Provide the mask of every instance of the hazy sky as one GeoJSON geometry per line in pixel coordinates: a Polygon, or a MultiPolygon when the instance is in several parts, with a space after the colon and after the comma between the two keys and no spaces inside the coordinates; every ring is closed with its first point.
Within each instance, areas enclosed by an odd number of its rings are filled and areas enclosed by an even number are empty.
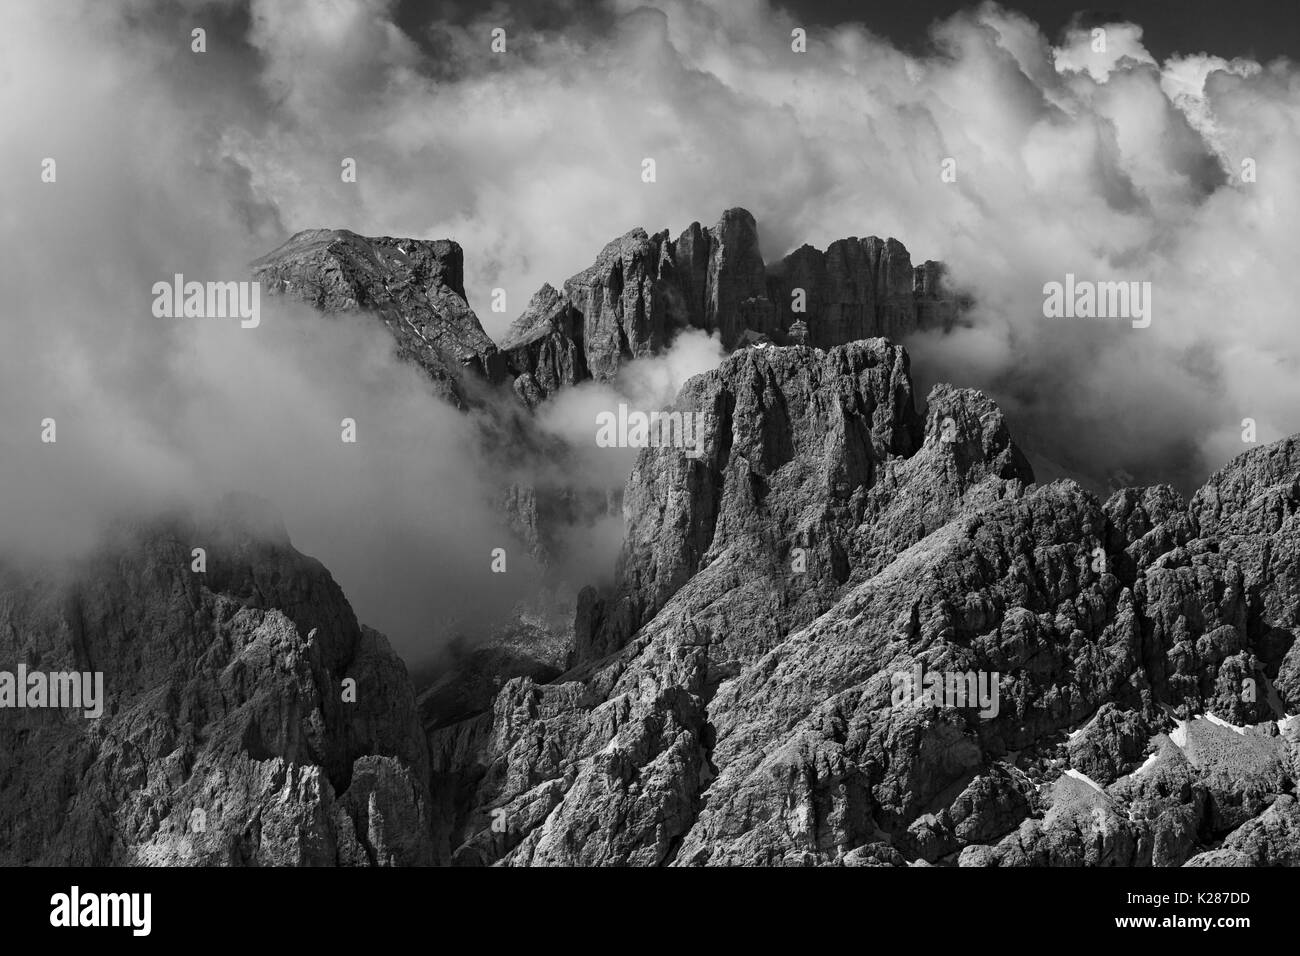
{"type": "MultiPolygon", "coordinates": [[[[1288,59],[1296,25],[1253,5],[1160,4],[1076,20],[1065,6],[1038,22],[1007,7],[806,3],[801,12],[755,0],[410,6],[382,0],[49,4],[9,3],[0,48],[1,161],[5,348],[0,351],[0,533],[11,548],[59,549],[87,539],[102,516],[177,496],[205,497],[236,488],[266,495],[284,511],[291,536],[335,571],[364,619],[417,646],[425,621],[474,613],[476,603],[509,604],[512,585],[484,576],[488,551],[502,535],[464,419],[430,403],[419,376],[390,362],[384,330],[270,309],[259,329],[152,317],[151,285],[178,272],[204,280],[244,278],[246,263],[304,227],[347,227],[364,234],[456,239],[464,247],[469,300],[497,338],[539,287],[585,269],[605,242],[635,226],[676,231],[739,204],[754,212],[769,261],[799,245],[872,234],[902,239],[917,260],[941,258],[977,303],[974,329],[913,344],[917,377],[985,388],[1006,407],[1022,445],[1080,472],[1192,483],[1242,449],[1241,419],[1255,418],[1261,441],[1300,431],[1294,299],[1300,111],[1300,77],[1288,59]],[[1042,285],[1066,276],[1152,283],[1152,325],[1044,319],[1042,285]],[[359,420],[359,445],[340,446],[337,423],[349,413],[359,420]],[[40,444],[40,420],[58,418],[58,444],[40,444]],[[207,53],[191,52],[192,29],[208,29],[207,53]],[[506,289],[506,312],[489,310],[491,288],[506,289]],[[340,181],[342,159],[356,159],[357,183],[340,181]],[[507,52],[491,52],[492,28],[506,29],[507,52]],[[657,182],[640,181],[643,158],[657,160],[657,182]],[[57,182],[40,181],[44,158],[57,159],[57,182]],[[808,30],[806,53],[790,49],[795,27],[808,30]],[[1106,50],[1093,50],[1095,25],[1105,27],[1106,50]],[[956,182],[939,178],[946,159],[955,161],[956,182]]],[[[640,379],[660,383],[717,357],[697,344],[640,379]]],[[[566,405],[585,415],[589,396],[566,405]]]]}

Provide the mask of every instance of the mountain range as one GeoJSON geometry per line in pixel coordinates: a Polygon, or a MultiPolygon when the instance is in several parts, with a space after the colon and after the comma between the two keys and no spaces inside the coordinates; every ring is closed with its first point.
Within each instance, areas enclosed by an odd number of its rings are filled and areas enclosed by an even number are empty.
{"type": "MultiPolygon", "coordinates": [[[[1120,488],[1104,500],[1070,479],[1040,484],[996,403],[978,391],[944,383],[915,395],[906,337],[962,322],[963,302],[934,261],[916,267],[899,241],[850,238],[764,264],[752,215],[733,208],[714,227],[620,236],[560,288],[542,287],[499,345],[486,334],[465,297],[462,250],[454,243],[308,230],[252,265],[262,285],[339,319],[384,322],[400,355],[424,369],[438,398],[542,447],[530,417],[565,388],[614,380],[629,361],[663,354],[683,329],[716,333],[728,357],[681,388],[672,410],[704,416],[702,455],[671,446],[644,447],[618,496],[626,528],[613,586],[582,588],[563,636],[520,627],[416,683],[381,634],[360,623],[328,569],[295,549],[272,507],[231,496],[205,515],[170,514],[117,529],[96,552],[57,574],[0,568],[0,654],[34,668],[104,672],[109,703],[98,721],[44,709],[0,712],[0,862],[11,864],[1155,866],[1300,865],[1300,436],[1246,451],[1186,499],[1168,485],[1120,488]],[[996,687],[996,709],[898,701],[899,674],[985,674],[996,687]],[[192,571],[189,541],[212,541],[205,572],[192,571]]],[[[501,487],[523,542],[538,554],[560,547],[545,529],[564,491],[501,487]]]]}

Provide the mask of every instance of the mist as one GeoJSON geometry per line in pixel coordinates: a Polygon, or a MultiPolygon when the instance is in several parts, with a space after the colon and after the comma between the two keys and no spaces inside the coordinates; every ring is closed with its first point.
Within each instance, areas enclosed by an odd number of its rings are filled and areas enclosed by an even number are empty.
{"type": "Polygon", "coordinates": [[[1022,442],[1034,453],[1102,485],[1118,475],[1191,487],[1243,449],[1243,419],[1252,418],[1260,443],[1297,431],[1295,353],[1287,313],[1297,191],[1288,160],[1298,144],[1300,100],[1294,63],[1220,59],[1210,51],[1189,51],[1159,62],[1145,49],[1141,23],[1105,23],[1102,50],[1091,27],[1050,37],[1015,11],[988,4],[935,24],[923,54],[904,53],[860,24],[808,29],[806,53],[792,52],[796,17],[763,0],[591,4],[581,12],[553,3],[526,22],[498,6],[475,19],[434,19],[409,44],[394,34],[391,4],[356,2],[336,6],[333,20],[289,4],[253,5],[252,43],[268,84],[282,97],[274,141],[227,138],[262,198],[297,221],[319,222],[338,210],[334,189],[284,176],[354,142],[369,171],[348,208],[364,228],[455,237],[466,247],[469,298],[496,337],[543,281],[557,282],[586,265],[605,242],[634,226],[674,229],[740,204],[755,214],[769,263],[806,241],[821,247],[848,235],[896,236],[921,260],[940,258],[976,304],[969,330],[912,342],[918,377],[984,388],[1004,405],[1022,442]],[[1154,313],[1151,327],[1043,319],[1043,287],[1069,273],[1093,281],[1151,281],[1154,313]],[[492,288],[508,291],[507,313],[487,309],[492,288]],[[507,51],[490,50],[491,30],[506,29],[507,51]],[[641,182],[641,161],[656,159],[656,181],[641,182]],[[287,70],[305,57],[325,76],[287,70]],[[954,162],[955,180],[940,178],[946,159],[954,162]]]}

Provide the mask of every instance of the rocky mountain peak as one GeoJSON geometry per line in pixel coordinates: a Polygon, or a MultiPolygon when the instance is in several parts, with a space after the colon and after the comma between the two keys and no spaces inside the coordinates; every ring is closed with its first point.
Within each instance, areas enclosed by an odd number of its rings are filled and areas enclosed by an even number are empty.
{"type": "MultiPolygon", "coordinates": [[[[1290,799],[1300,750],[1300,667],[1295,520],[1300,474],[1292,442],[1245,454],[1211,479],[1190,505],[1167,487],[1122,490],[1104,504],[1070,480],[1038,487],[996,404],[978,392],[939,384],[916,411],[906,352],[882,338],[830,348],[743,349],[684,387],[672,411],[704,416],[698,455],[670,445],[642,451],[623,498],[628,531],[615,588],[581,596],[570,670],[541,682],[524,674],[504,686],[489,711],[430,733],[436,775],[453,799],[452,858],[462,864],[1237,865],[1297,860],[1297,805],[1290,799]],[[990,696],[981,707],[899,705],[897,677],[922,673],[985,675],[990,696]]],[[[868,259],[889,244],[856,244],[868,259]]]]}
{"type": "Polygon", "coordinates": [[[507,363],[466,301],[463,276],[463,252],[454,241],[363,237],[346,230],[317,229],[298,232],[279,248],[251,264],[252,272],[269,294],[293,296],[326,313],[356,313],[380,317],[397,341],[399,354],[414,361],[427,372],[444,398],[461,407],[467,401],[459,379],[468,370],[494,383],[503,380],[507,363]]]}
{"type": "Polygon", "coordinates": [[[507,331],[500,350],[488,337],[465,299],[462,250],[455,242],[362,237],[346,230],[315,229],[297,233],[278,249],[251,265],[270,293],[290,294],[328,313],[357,312],[380,316],[397,340],[399,353],[417,362],[432,377],[442,395],[460,407],[466,403],[465,390],[457,384],[463,369],[472,368],[492,383],[509,376],[522,403],[532,409],[560,389],[588,379],[608,382],[628,360],[660,354],[681,330],[696,329],[717,334],[724,348],[732,351],[759,338],[790,345],[792,327],[800,323],[795,337],[822,348],[880,335],[898,338],[928,324],[952,324],[956,305],[943,286],[941,265],[931,262],[913,269],[908,251],[896,239],[839,239],[824,253],[806,244],[769,269],[761,253],[758,224],[748,209],[727,208],[711,228],[694,221],[673,241],[667,229],[653,234],[638,226],[606,244],[589,267],[569,277],[559,290],[546,283],[507,331]]]}
{"type": "MultiPolygon", "coordinates": [[[[845,237],[820,250],[806,244],[768,268],[752,215],[729,209],[713,228],[694,223],[676,238],[635,228],[605,247],[591,267],[535,295],[507,337],[502,359],[528,407],[575,383],[612,378],[629,359],[658,353],[684,328],[716,332],[732,353],[718,368],[688,381],[667,413],[690,425],[690,441],[653,443],[641,451],[622,495],[626,534],[613,585],[580,593],[568,659],[535,656],[522,636],[504,651],[465,651],[480,678],[468,689],[442,679],[423,697],[435,854],[459,864],[1206,865],[1300,862],[1300,805],[1292,797],[1300,764],[1300,438],[1250,451],[1222,468],[1188,502],[1168,486],[1120,489],[1103,502],[1069,479],[1039,486],[998,405],[977,391],[940,384],[918,405],[906,351],[893,338],[954,319],[959,308],[936,261],[916,266],[897,239],[845,237]],[[971,677],[980,699],[898,701],[898,679],[971,677]]],[[[539,539],[537,496],[515,488],[517,508],[539,539]]],[[[421,279],[452,296],[450,252],[441,278],[421,279]]],[[[306,233],[305,248],[336,242],[306,233]]],[[[380,268],[358,251],[356,270],[380,268]]]]}
{"type": "Polygon", "coordinates": [[[652,235],[637,227],[605,246],[591,266],[567,280],[558,296],[568,307],[564,323],[551,323],[549,332],[524,341],[523,328],[535,328],[540,312],[561,313],[556,295],[539,292],[507,336],[510,368],[519,394],[531,406],[587,375],[601,381],[612,379],[627,360],[659,353],[684,328],[715,333],[729,352],[761,337],[779,344],[792,344],[791,328],[800,323],[796,336],[823,348],[880,335],[902,337],[926,323],[951,324],[956,307],[943,285],[941,265],[931,262],[913,270],[908,252],[896,239],[837,240],[825,253],[805,245],[769,269],[761,252],[758,225],[750,212],[738,207],[725,210],[716,224],[707,228],[694,221],[673,241],[666,230],[652,235]],[[556,366],[554,356],[583,355],[584,374],[569,357],[556,366]],[[537,379],[537,368],[546,368],[546,384],[537,379]]]}
{"type": "Polygon", "coordinates": [[[200,520],[178,515],[120,526],[99,550],[56,574],[36,576],[10,570],[3,575],[1,657],[10,669],[19,663],[36,672],[102,674],[103,714],[92,717],[68,710],[6,710],[0,725],[0,856],[7,865],[244,865],[429,864],[437,861],[426,751],[405,669],[381,634],[359,625],[338,585],[320,563],[296,551],[265,504],[233,498],[200,520]],[[195,546],[206,552],[196,567],[195,546]]]}

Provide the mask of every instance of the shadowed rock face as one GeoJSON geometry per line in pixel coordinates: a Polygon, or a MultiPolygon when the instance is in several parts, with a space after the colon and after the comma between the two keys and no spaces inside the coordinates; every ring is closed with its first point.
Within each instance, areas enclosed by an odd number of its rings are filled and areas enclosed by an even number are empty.
{"type": "Polygon", "coordinates": [[[405,668],[381,634],[358,625],[339,587],[318,562],[295,551],[278,523],[231,501],[209,524],[170,519],[120,530],[114,543],[57,577],[5,573],[0,599],[0,666],[12,671],[19,661],[42,671],[101,671],[106,703],[99,720],[68,710],[0,710],[0,863],[14,864],[355,865],[436,863],[428,787],[428,761],[405,668]],[[207,572],[193,572],[191,549],[206,548],[207,572]],[[345,702],[346,681],[355,681],[355,702],[345,702]]]}
{"type": "MultiPolygon", "coordinates": [[[[914,411],[906,353],[881,339],[823,353],[810,349],[742,350],[721,369],[691,380],[675,408],[705,415],[704,457],[690,460],[678,451],[641,458],[625,488],[626,543],[619,568],[623,584],[617,597],[590,608],[592,628],[578,633],[577,661],[598,657],[618,647],[703,567],[713,564],[719,544],[746,550],[749,562],[783,563],[796,546],[815,551],[809,540],[824,544],[825,565],[813,570],[812,581],[845,569],[847,556],[838,521],[821,518],[819,511],[849,520],[866,504],[853,498],[855,490],[865,497],[891,456],[909,455],[919,443],[923,424],[914,411]]],[[[794,601],[805,580],[795,577],[790,582],[794,601]]]]}
{"type": "Polygon", "coordinates": [[[939,385],[915,412],[905,352],[881,339],[825,350],[802,347],[744,350],[684,387],[676,409],[708,415],[704,455],[690,459],[678,448],[646,448],[627,484],[627,538],[615,590],[581,598],[570,671],[544,683],[523,675],[506,683],[487,712],[430,733],[434,790],[448,819],[454,863],[464,864],[1157,865],[1300,862],[1293,793],[1300,759],[1300,690],[1296,685],[1296,517],[1300,499],[1299,439],[1247,453],[1222,471],[1188,504],[1169,488],[1124,489],[1103,503],[1069,480],[1037,487],[996,406],[977,392],[939,385]],[[896,703],[894,675],[925,671],[996,674],[997,710],[896,703]]]}
{"type": "Polygon", "coordinates": [[[937,296],[937,277],[931,279],[930,288],[913,289],[916,281],[908,252],[897,240],[864,239],[850,238],[833,242],[824,253],[806,244],[777,265],[770,287],[770,296],[781,308],[781,331],[786,331],[798,318],[804,318],[810,329],[809,344],[823,348],[880,335],[896,339],[919,328],[917,295],[937,296]],[[804,313],[796,312],[796,289],[805,296],[804,313]]]}
{"type": "Polygon", "coordinates": [[[466,402],[459,380],[465,370],[471,370],[493,383],[504,379],[507,361],[484,331],[466,299],[463,281],[463,258],[460,246],[448,240],[433,241],[362,237],[346,230],[317,229],[298,233],[276,250],[252,264],[253,274],[269,294],[291,295],[327,313],[363,312],[381,318],[397,341],[399,354],[416,362],[430,375],[442,396],[460,407],[466,402]]]}
{"type": "Polygon", "coordinates": [[[0,580],[0,664],[49,671],[103,671],[107,703],[100,719],[52,709],[0,709],[0,862],[112,864],[805,865],[1298,865],[1300,826],[1294,795],[1300,764],[1299,606],[1300,437],[1254,450],[1229,463],[1187,503],[1168,487],[1120,489],[1104,503],[1069,480],[1038,486],[996,405],[978,392],[937,385],[918,410],[903,349],[873,338],[826,350],[802,346],[741,350],[683,387],[675,410],[703,415],[703,440],[694,458],[673,445],[645,448],[626,486],[626,541],[614,589],[583,593],[567,662],[546,631],[516,633],[508,649],[463,649],[473,683],[435,682],[417,704],[404,668],[379,634],[361,626],[326,570],[293,549],[279,523],[248,502],[229,501],[212,520],[167,519],[121,530],[101,551],[61,574],[5,572],[0,580]],[[997,704],[898,701],[897,676],[918,672],[988,674],[997,704]],[[207,570],[192,571],[192,547],[207,548],[207,570]]]}
{"type": "MultiPolygon", "coordinates": [[[[1300,865],[1300,446],[1300,436],[1246,453],[1216,473],[1188,503],[1169,486],[1120,489],[1103,502],[1070,480],[1038,486],[998,407],[977,391],[937,385],[918,409],[905,350],[883,337],[830,346],[782,345],[789,283],[810,293],[809,339],[904,330],[948,308],[936,263],[914,268],[900,244],[868,238],[797,250],[772,276],[763,273],[752,216],[733,209],[710,231],[694,225],[675,241],[636,230],[608,245],[592,268],[536,296],[498,354],[473,333],[456,246],[304,232],[256,268],[326,311],[375,310],[399,338],[423,329],[409,352],[456,398],[462,364],[499,379],[506,366],[529,407],[586,377],[610,378],[625,359],[659,351],[679,328],[715,329],[724,338],[767,329],[777,346],[741,349],[682,389],[673,411],[702,420],[702,441],[644,449],[622,495],[626,536],[613,588],[582,592],[567,655],[542,631],[458,654],[469,683],[445,678],[426,687],[418,708],[404,669],[380,635],[360,626],[326,570],[293,549],[275,521],[240,504],[209,521],[164,520],[124,531],[92,558],[59,576],[5,572],[0,583],[0,666],[104,672],[108,708],[98,721],[60,711],[0,709],[0,862],[552,865],[1300,865]],[[986,675],[997,706],[897,700],[898,676],[921,673],[986,675]],[[192,547],[208,549],[207,571],[191,571],[192,547]]],[[[526,536],[541,550],[545,510],[532,489],[514,487],[505,500],[526,536]]]]}
{"type": "Polygon", "coordinates": [[[651,237],[637,228],[607,245],[592,266],[564,282],[564,295],[580,318],[586,365],[592,377],[602,382],[613,377],[622,361],[657,354],[668,343],[670,327],[679,326],[684,307],[673,277],[671,260],[667,257],[666,232],[651,237]]]}
{"type": "Polygon", "coordinates": [[[829,347],[876,336],[902,337],[921,327],[952,325],[957,304],[944,288],[942,265],[930,261],[914,269],[907,251],[896,239],[840,239],[824,253],[805,245],[768,271],[760,249],[757,223],[746,209],[726,210],[713,228],[692,223],[674,242],[666,231],[651,235],[638,228],[606,245],[592,266],[565,281],[562,293],[544,285],[511,329],[503,346],[518,395],[532,408],[564,386],[589,377],[604,382],[614,377],[625,362],[661,352],[679,331],[690,328],[717,334],[725,350],[740,348],[751,335],[763,335],[780,344],[788,344],[791,325],[802,319],[810,329],[809,345],[829,347]]]}
{"type": "Polygon", "coordinates": [[[300,231],[274,252],[252,263],[253,273],[270,294],[289,294],[327,313],[365,312],[381,318],[397,340],[399,353],[421,365],[443,397],[462,408],[469,400],[459,377],[469,368],[493,384],[509,377],[522,404],[532,409],[563,388],[588,379],[610,381],[628,360],[661,354],[680,330],[691,328],[717,334],[725,350],[735,350],[757,334],[784,345],[796,320],[809,327],[808,344],[825,348],[875,336],[903,337],[919,328],[951,326],[957,316],[957,302],[944,287],[942,265],[931,261],[913,268],[908,250],[896,239],[854,238],[836,241],[824,253],[806,244],[768,270],[761,253],[757,224],[748,210],[732,208],[710,229],[693,222],[674,242],[666,231],[651,235],[639,227],[607,244],[590,267],[564,281],[562,292],[544,284],[508,331],[499,350],[486,334],[465,299],[462,250],[455,242],[362,237],[343,229],[300,231]]]}
{"type": "Polygon", "coordinates": [[[501,347],[507,363],[515,377],[514,388],[521,401],[531,409],[564,387],[569,387],[589,377],[583,345],[584,329],[576,310],[561,294],[548,284],[535,294],[524,314],[512,324],[501,347]]]}

